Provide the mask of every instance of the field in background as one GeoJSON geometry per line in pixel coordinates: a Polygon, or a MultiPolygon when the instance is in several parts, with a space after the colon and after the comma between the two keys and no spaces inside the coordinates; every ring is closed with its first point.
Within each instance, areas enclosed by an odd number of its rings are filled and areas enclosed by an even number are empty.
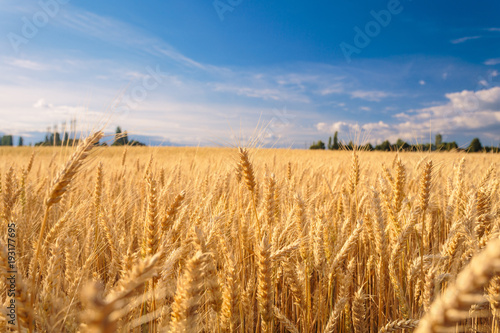
{"type": "Polygon", "coordinates": [[[367,332],[411,330],[421,321],[421,332],[437,331],[446,326],[462,330],[499,331],[500,260],[499,231],[500,217],[498,167],[499,154],[342,152],[298,150],[207,148],[97,147],[87,156],[90,145],[80,148],[80,154],[71,157],[72,149],[50,148],[29,148],[0,148],[2,214],[0,254],[1,328],[57,332],[165,331],[180,332],[367,332]],[[13,326],[7,322],[8,233],[9,224],[15,223],[17,279],[16,308],[19,321],[13,326]],[[457,275],[466,268],[457,285],[457,275]],[[470,261],[487,247],[486,253],[470,261]]]}

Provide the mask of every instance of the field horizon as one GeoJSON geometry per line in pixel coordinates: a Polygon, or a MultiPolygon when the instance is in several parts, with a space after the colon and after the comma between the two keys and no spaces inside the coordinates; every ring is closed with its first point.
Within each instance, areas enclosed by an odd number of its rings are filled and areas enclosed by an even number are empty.
{"type": "MultiPolygon", "coordinates": [[[[188,147],[103,147],[91,145],[102,134],[96,133],[75,147],[0,147],[0,171],[4,237],[0,243],[1,272],[6,279],[10,264],[15,266],[15,319],[0,313],[2,329],[56,332],[166,331],[171,332],[388,332],[397,331],[440,332],[445,326],[498,332],[498,267],[500,224],[498,154],[478,153],[323,151],[289,149],[188,147]],[[469,308],[483,311],[469,316],[469,308]]],[[[5,305],[9,300],[5,291],[0,299],[5,305]]]]}

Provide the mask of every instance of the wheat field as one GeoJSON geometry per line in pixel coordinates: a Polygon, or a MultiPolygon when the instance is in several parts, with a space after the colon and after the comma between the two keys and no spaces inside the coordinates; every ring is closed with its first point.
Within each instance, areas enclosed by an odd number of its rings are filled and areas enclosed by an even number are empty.
{"type": "Polygon", "coordinates": [[[500,217],[498,167],[500,160],[499,154],[430,153],[398,153],[219,148],[93,147],[103,134],[97,132],[73,148],[0,148],[2,218],[0,244],[1,331],[46,332],[387,332],[500,332],[500,217]],[[10,282],[13,262],[16,270],[14,294],[10,282]],[[8,306],[14,303],[16,308],[13,322],[8,306]]]}

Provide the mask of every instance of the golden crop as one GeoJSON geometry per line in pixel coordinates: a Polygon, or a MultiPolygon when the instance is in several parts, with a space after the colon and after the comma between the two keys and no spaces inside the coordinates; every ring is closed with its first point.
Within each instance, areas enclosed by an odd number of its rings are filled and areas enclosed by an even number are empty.
{"type": "Polygon", "coordinates": [[[342,152],[267,149],[114,147],[94,148],[92,143],[100,137],[99,132],[76,148],[35,148],[0,148],[2,219],[0,249],[1,300],[0,329],[39,332],[160,332],[391,332],[405,329],[409,332],[419,325],[418,332],[464,331],[499,332],[500,284],[500,196],[497,166],[500,161],[499,154],[342,152]],[[15,291],[16,321],[12,324],[7,307],[11,302],[9,295],[9,228],[15,228],[15,265],[17,269],[15,291]]]}

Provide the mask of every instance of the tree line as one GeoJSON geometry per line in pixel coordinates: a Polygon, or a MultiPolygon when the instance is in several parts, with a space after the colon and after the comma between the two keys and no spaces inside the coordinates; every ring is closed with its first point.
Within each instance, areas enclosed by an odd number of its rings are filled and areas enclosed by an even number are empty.
{"type": "MultiPolygon", "coordinates": [[[[11,135],[5,135],[0,137],[0,146],[13,146],[13,136],[11,135]]],[[[23,138],[21,137],[19,137],[18,146],[23,146],[23,138]]]]}
{"type": "MultiPolygon", "coordinates": [[[[35,146],[66,146],[78,144],[79,139],[70,138],[68,131],[62,134],[58,132],[53,133],[47,133],[43,141],[35,143],[35,146]]],[[[129,140],[127,131],[122,132],[121,128],[118,126],[115,132],[114,142],[110,146],[120,146],[124,145],[135,146],[145,146],[145,144],[141,142],[134,140],[129,140]]],[[[13,146],[14,139],[12,135],[4,135],[0,137],[0,146],[13,146]]],[[[18,146],[24,146],[24,140],[21,135],[18,140],[18,146]]],[[[109,145],[105,142],[103,142],[98,145],[106,146],[109,145]]]]}
{"type": "Polygon", "coordinates": [[[473,152],[490,152],[499,153],[500,151],[499,147],[489,146],[483,146],[478,137],[472,140],[467,148],[460,148],[456,142],[443,142],[441,133],[436,135],[434,145],[433,143],[421,144],[409,144],[401,139],[398,139],[396,143],[392,144],[387,140],[383,141],[380,145],[373,146],[370,142],[363,145],[356,145],[351,141],[347,144],[339,143],[337,130],[333,137],[329,136],[327,145],[321,140],[314,142],[308,149],[337,150],[341,149],[348,150],[352,150],[356,148],[361,150],[372,151],[452,151],[450,150],[473,152]]]}

